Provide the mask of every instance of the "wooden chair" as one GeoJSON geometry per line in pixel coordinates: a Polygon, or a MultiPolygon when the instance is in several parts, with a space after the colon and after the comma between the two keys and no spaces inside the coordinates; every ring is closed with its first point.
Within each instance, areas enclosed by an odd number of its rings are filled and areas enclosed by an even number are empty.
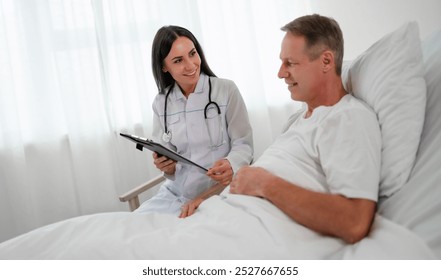
{"type": "Polygon", "coordinates": [[[165,177],[161,175],[158,176],[146,182],[124,194],[119,197],[120,201],[123,202],[128,202],[129,204],[130,211],[134,211],[136,209],[140,206],[139,197],[140,194],[149,189],[157,185],[165,180],[165,177]]]}

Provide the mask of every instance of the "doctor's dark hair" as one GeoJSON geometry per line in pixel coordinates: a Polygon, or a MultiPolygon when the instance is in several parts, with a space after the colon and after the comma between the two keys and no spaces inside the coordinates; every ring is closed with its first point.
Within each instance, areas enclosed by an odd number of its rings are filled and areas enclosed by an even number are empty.
{"type": "Polygon", "coordinates": [[[192,41],[201,60],[201,72],[209,76],[216,76],[209,67],[206,60],[201,46],[193,34],[188,30],[182,27],[170,25],[161,27],[157,32],[154,38],[152,46],[152,71],[160,94],[164,94],[166,88],[175,82],[171,74],[167,72],[163,72],[164,60],[169,53],[174,42],[179,37],[185,36],[192,41]]]}
{"type": "Polygon", "coordinates": [[[290,22],[281,28],[282,31],[289,32],[294,35],[298,36],[302,36],[305,38],[306,46],[306,50],[310,60],[314,60],[318,58],[324,50],[329,49],[334,53],[334,57],[336,68],[336,73],[339,77],[341,74],[344,51],[344,41],[342,32],[338,23],[334,19],[316,14],[300,17],[290,22]]]}

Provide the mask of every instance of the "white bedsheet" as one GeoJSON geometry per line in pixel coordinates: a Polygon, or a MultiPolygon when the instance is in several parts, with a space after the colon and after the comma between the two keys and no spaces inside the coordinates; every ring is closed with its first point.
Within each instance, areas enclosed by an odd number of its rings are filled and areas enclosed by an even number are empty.
{"type": "Polygon", "coordinates": [[[77,217],[38,229],[0,244],[0,259],[325,259],[329,258],[360,259],[433,259],[434,255],[424,242],[409,230],[380,216],[376,217],[371,234],[362,241],[354,245],[348,245],[339,239],[323,236],[295,223],[270,203],[259,198],[228,194],[224,196],[215,196],[206,201],[200,208],[196,214],[186,219],[180,219],[173,216],[160,214],[140,214],[124,212],[106,213],[77,217]]]}

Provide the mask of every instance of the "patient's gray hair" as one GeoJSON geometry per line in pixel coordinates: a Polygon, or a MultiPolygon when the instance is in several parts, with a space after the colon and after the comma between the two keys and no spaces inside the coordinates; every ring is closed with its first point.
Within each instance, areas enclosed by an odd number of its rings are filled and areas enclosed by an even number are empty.
{"type": "Polygon", "coordinates": [[[331,50],[334,54],[337,75],[341,75],[344,51],[344,41],[342,32],[338,23],[334,19],[316,14],[312,15],[302,16],[290,22],[281,28],[282,31],[289,32],[297,36],[301,36],[305,37],[307,52],[310,60],[314,60],[318,58],[324,50],[331,50]]]}

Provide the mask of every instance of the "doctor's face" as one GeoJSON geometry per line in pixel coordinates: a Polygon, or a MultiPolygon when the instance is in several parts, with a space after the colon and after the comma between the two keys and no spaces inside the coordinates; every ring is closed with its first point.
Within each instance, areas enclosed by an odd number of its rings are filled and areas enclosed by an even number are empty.
{"type": "Polygon", "coordinates": [[[165,72],[169,72],[173,78],[179,85],[186,95],[193,92],[200,77],[200,68],[201,60],[197,51],[192,41],[188,37],[181,36],[174,41],[170,51],[164,60],[163,71],[165,72]]]}
{"type": "Polygon", "coordinates": [[[289,32],[287,32],[282,42],[280,56],[282,62],[278,73],[278,77],[285,80],[285,83],[288,84],[288,89],[291,93],[291,97],[293,100],[305,102],[309,104],[315,100],[319,91],[321,85],[320,80],[321,66],[320,59],[310,60],[310,59],[306,51],[306,44],[304,36],[296,36],[289,32]]]}

